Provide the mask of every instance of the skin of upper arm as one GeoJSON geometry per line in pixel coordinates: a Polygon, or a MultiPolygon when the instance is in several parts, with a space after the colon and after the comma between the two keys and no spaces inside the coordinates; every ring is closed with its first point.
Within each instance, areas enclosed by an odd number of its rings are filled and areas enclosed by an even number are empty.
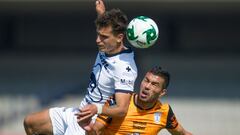
{"type": "Polygon", "coordinates": [[[187,131],[179,124],[175,129],[166,129],[173,135],[191,135],[193,134],[187,131]]]}
{"type": "Polygon", "coordinates": [[[111,107],[105,106],[103,108],[103,112],[102,114],[112,117],[124,117],[127,113],[131,97],[131,93],[116,92],[115,95],[115,97],[116,105],[112,107],[110,106],[111,107]]]}

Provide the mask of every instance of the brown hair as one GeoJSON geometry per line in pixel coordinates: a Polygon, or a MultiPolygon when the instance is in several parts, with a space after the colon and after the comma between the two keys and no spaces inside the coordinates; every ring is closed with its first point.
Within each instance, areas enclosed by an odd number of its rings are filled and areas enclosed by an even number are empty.
{"type": "Polygon", "coordinates": [[[112,31],[114,35],[121,34],[125,34],[126,28],[127,30],[128,21],[127,16],[119,9],[111,9],[111,10],[104,12],[104,14],[98,16],[96,20],[95,19],[95,24],[97,28],[108,27],[110,25],[112,27],[112,31]]]}
{"type": "Polygon", "coordinates": [[[163,85],[163,87],[165,90],[168,86],[170,81],[170,75],[167,71],[161,70],[163,69],[159,66],[156,66],[152,68],[149,72],[153,74],[161,77],[164,78],[165,82],[163,85]]]}

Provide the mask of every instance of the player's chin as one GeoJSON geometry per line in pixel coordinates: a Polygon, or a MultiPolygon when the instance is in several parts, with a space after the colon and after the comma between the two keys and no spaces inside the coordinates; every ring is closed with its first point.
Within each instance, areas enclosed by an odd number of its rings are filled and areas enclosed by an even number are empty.
{"type": "Polygon", "coordinates": [[[98,47],[98,50],[101,52],[106,52],[106,49],[103,47],[98,47]]]}
{"type": "Polygon", "coordinates": [[[140,97],[141,102],[148,102],[149,100],[149,98],[144,97],[140,97]]]}

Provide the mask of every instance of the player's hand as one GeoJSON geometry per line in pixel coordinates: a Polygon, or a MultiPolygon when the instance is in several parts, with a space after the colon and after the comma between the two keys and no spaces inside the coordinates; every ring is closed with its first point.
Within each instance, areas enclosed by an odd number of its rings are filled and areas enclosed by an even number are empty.
{"type": "Polygon", "coordinates": [[[96,11],[98,15],[102,15],[105,11],[106,10],[105,7],[103,0],[96,0],[95,4],[96,6],[96,11]]]}
{"type": "Polygon", "coordinates": [[[79,125],[80,126],[83,128],[87,127],[91,121],[92,116],[91,113],[87,112],[85,112],[83,116],[81,113],[82,112],[79,112],[75,114],[76,118],[77,118],[77,122],[79,125]]]}
{"type": "Polygon", "coordinates": [[[77,117],[77,122],[80,123],[86,123],[90,120],[88,119],[91,119],[92,115],[93,116],[90,111],[86,111],[88,112],[79,112],[74,115],[77,117]]]}
{"type": "Polygon", "coordinates": [[[96,113],[97,115],[97,106],[93,104],[89,104],[84,107],[85,108],[80,109],[79,115],[78,115],[80,118],[81,121],[83,119],[91,116],[91,117],[95,115],[96,113]]]}

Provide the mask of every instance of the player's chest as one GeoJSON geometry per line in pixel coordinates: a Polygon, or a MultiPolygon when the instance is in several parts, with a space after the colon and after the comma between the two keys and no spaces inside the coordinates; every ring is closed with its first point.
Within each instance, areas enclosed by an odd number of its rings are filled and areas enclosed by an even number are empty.
{"type": "Polygon", "coordinates": [[[99,84],[111,85],[111,84],[113,80],[112,77],[113,79],[113,71],[111,69],[113,68],[110,62],[109,64],[109,61],[106,61],[108,60],[98,58],[95,63],[93,67],[92,72],[94,76],[94,77],[99,84]]]}
{"type": "MultiPolygon", "coordinates": [[[[160,130],[164,128],[165,124],[164,120],[165,121],[166,121],[164,117],[163,117],[161,112],[158,112],[141,114],[137,112],[132,112],[126,116],[123,121],[119,123],[120,129],[119,127],[119,132],[125,134],[140,134],[138,135],[145,134],[157,134],[160,130]],[[126,132],[127,131],[129,132],[126,132]]],[[[113,122],[111,123],[117,123],[117,121],[113,122]]],[[[121,121],[120,119],[118,122],[121,121]]],[[[117,128],[117,125],[116,126],[117,128]]]]}
{"type": "Polygon", "coordinates": [[[151,127],[159,128],[165,125],[164,124],[165,119],[162,113],[162,112],[143,113],[142,114],[137,112],[137,113],[132,112],[132,113],[128,115],[125,119],[125,121],[129,121],[131,124],[133,128],[140,129],[153,128],[151,127]]]}

